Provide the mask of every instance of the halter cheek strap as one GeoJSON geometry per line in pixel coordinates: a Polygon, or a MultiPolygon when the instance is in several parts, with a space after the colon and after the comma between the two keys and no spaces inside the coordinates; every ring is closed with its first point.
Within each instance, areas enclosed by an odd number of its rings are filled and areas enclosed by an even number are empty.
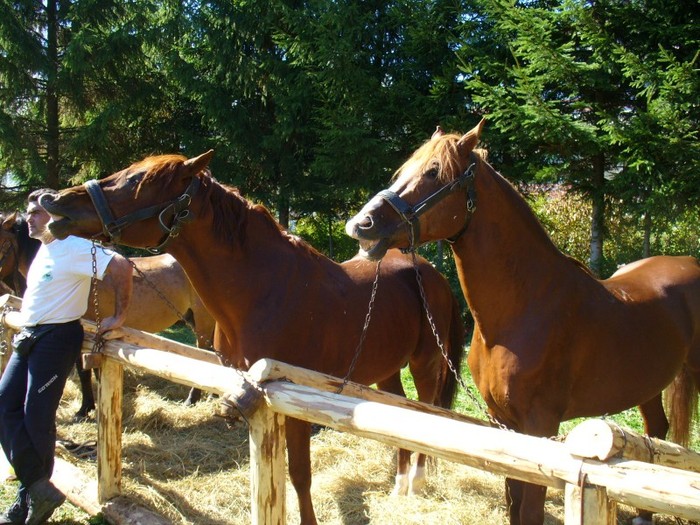
{"type": "Polygon", "coordinates": [[[470,164],[464,172],[457,178],[436,191],[415,205],[411,206],[396,193],[388,189],[380,191],[377,195],[388,203],[396,212],[409,229],[410,237],[410,246],[408,251],[415,250],[415,245],[420,239],[420,224],[419,217],[437,204],[453,191],[465,188],[467,196],[466,203],[467,216],[461,229],[453,236],[446,239],[449,243],[454,243],[466,230],[473,214],[476,209],[476,191],[474,185],[474,170],[476,163],[475,155],[472,151],[470,164]]]}
{"type": "Polygon", "coordinates": [[[103,192],[97,180],[91,180],[84,183],[85,188],[101,221],[103,229],[103,234],[113,242],[118,244],[123,229],[134,223],[157,216],[160,227],[166,235],[164,239],[158,246],[145,248],[150,252],[156,254],[161,252],[172,239],[178,235],[184,223],[191,221],[193,218],[189,209],[192,198],[197,191],[201,182],[199,177],[194,176],[184,193],[171,201],[141,209],[118,219],[114,218],[103,192]],[[171,226],[166,226],[166,220],[172,216],[171,226]]]}

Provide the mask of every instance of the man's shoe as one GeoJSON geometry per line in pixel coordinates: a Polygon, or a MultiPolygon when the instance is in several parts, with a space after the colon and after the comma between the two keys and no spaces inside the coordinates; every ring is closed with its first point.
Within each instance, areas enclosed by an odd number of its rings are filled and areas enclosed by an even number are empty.
{"type": "Polygon", "coordinates": [[[6,511],[0,514],[0,525],[24,525],[28,512],[28,502],[19,495],[18,495],[15,500],[6,511]]]}
{"type": "Polygon", "coordinates": [[[47,478],[38,481],[29,487],[30,502],[29,509],[25,525],[39,525],[47,521],[55,510],[62,505],[66,498],[64,494],[57,489],[47,478]]]}

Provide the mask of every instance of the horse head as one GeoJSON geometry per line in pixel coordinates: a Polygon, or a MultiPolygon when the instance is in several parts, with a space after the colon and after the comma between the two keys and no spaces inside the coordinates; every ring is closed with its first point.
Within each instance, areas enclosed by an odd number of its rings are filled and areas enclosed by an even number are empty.
{"type": "Polygon", "coordinates": [[[168,241],[177,236],[180,228],[190,217],[189,207],[200,182],[199,174],[206,169],[213,154],[211,150],[201,155],[190,159],[180,155],[164,155],[149,157],[105,178],[63,190],[56,196],[47,194],[40,197],[40,204],[53,216],[48,228],[56,238],[63,239],[71,235],[145,248],[154,247],[153,252],[162,249],[168,241]]]}
{"type": "Polygon", "coordinates": [[[445,134],[439,126],[430,139],[413,154],[398,171],[391,187],[378,193],[346,225],[346,233],[359,241],[362,255],[372,259],[380,259],[389,248],[411,249],[420,244],[441,239],[453,240],[463,232],[475,208],[476,198],[473,181],[476,158],[472,152],[478,142],[484,120],[465,135],[445,134]]]}

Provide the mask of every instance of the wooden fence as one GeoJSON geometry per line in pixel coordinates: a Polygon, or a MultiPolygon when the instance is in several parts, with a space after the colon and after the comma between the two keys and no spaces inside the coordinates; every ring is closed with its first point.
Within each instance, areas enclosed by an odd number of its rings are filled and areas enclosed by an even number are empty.
{"type": "MultiPolygon", "coordinates": [[[[285,504],[284,417],[289,416],[390,444],[506,476],[565,490],[565,524],[615,524],[616,502],[692,520],[700,520],[700,455],[664,441],[645,438],[605,422],[584,424],[571,433],[566,443],[488,427],[481,421],[350,383],[340,395],[335,393],[342,380],[270,360],[260,360],[246,373],[219,365],[214,354],[124,327],[120,332],[120,338],[108,341],[100,354],[87,357],[100,368],[98,415],[97,500],[108,519],[121,495],[122,376],[125,365],[172,381],[220,394],[225,405],[245,414],[250,426],[251,492],[251,522],[255,525],[285,524],[285,504]]],[[[86,321],[85,350],[93,347],[94,325],[86,321]]],[[[11,330],[17,327],[13,312],[3,315],[2,323],[11,330]]],[[[155,516],[152,521],[140,518],[142,524],[158,522],[155,516]]]]}

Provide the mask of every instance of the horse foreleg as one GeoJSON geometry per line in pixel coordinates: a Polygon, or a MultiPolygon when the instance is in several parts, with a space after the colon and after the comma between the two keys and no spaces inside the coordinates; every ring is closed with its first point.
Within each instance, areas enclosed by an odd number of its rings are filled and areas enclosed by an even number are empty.
{"type": "Polygon", "coordinates": [[[318,525],[315,515],[311,498],[311,476],[310,445],[311,427],[310,423],[290,418],[286,418],[286,437],[288,452],[289,475],[298,497],[301,525],[318,525]]]}
{"type": "MultiPolygon", "coordinates": [[[[547,487],[511,479],[506,479],[507,501],[509,505],[510,521],[511,525],[542,525],[544,521],[544,509],[547,487]]],[[[545,411],[537,413],[529,413],[522,428],[512,428],[529,435],[543,437],[548,437],[556,435],[559,427],[560,419],[556,414],[545,411]]]]}
{"type": "MultiPolygon", "coordinates": [[[[410,463],[411,459],[411,451],[400,448],[397,452],[397,470],[395,480],[395,484],[391,494],[393,496],[403,496],[409,494],[409,489],[413,493],[413,471],[409,474],[410,463]]],[[[400,375],[400,371],[398,371],[388,378],[377,383],[377,385],[380,390],[405,397],[405,392],[402,385],[400,375]]],[[[418,484],[421,484],[419,479],[418,484]]]]}
{"type": "Polygon", "coordinates": [[[82,401],[81,406],[74,416],[74,420],[82,420],[88,417],[89,412],[95,409],[95,403],[91,379],[91,370],[85,370],[82,363],[82,357],[80,354],[76,361],[76,369],[79,379],[81,387],[82,401]]]}

